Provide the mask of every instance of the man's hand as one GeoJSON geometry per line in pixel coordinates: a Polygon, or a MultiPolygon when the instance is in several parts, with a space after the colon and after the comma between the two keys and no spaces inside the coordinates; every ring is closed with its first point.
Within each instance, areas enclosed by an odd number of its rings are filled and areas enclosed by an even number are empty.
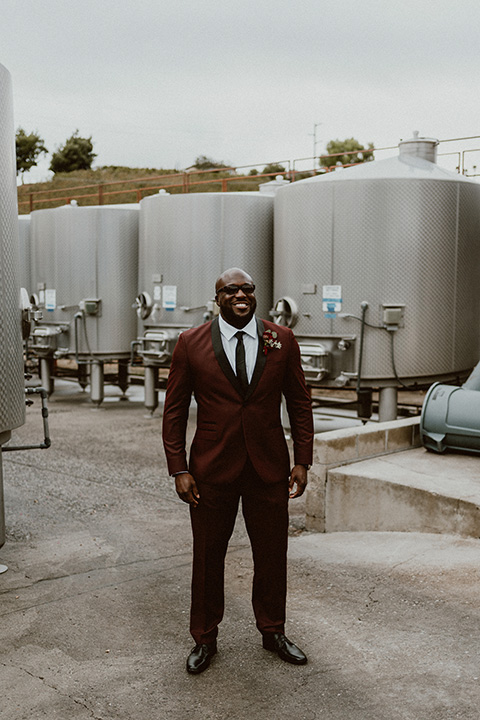
{"type": "Polygon", "coordinates": [[[298,464],[293,467],[290,477],[289,486],[289,495],[290,499],[301,496],[303,494],[308,482],[307,477],[307,470],[305,466],[300,464],[298,464]],[[294,486],[297,488],[294,491],[294,486]]]}
{"type": "Polygon", "coordinates": [[[193,476],[189,473],[185,472],[175,476],[175,480],[176,492],[182,501],[195,507],[197,506],[200,496],[193,476]]]}

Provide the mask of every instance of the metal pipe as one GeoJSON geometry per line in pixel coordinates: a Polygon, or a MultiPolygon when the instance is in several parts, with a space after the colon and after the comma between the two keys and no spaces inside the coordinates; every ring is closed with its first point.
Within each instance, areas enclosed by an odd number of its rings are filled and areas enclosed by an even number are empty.
{"type": "Polygon", "coordinates": [[[75,350],[75,358],[78,366],[80,362],[78,351],[79,342],[78,327],[78,322],[83,316],[83,312],[79,311],[74,314],[74,328],[75,350]]]}
{"type": "Polygon", "coordinates": [[[136,339],[138,340],[131,341],[130,345],[131,347],[130,364],[133,366],[135,363],[135,351],[137,347],[141,344],[141,340],[136,339]]]}
{"type": "MultiPolygon", "coordinates": [[[[51,440],[49,435],[48,414],[48,406],[47,402],[48,398],[48,391],[44,388],[25,388],[25,394],[28,395],[38,394],[41,396],[42,408],[42,413],[44,436],[44,440],[40,444],[20,445],[13,446],[9,445],[0,447],[3,452],[38,449],[48,449],[51,445],[51,440]]],[[[28,404],[31,404],[31,401],[27,401],[28,404]]]]}
{"type": "Polygon", "coordinates": [[[361,316],[361,330],[360,334],[359,355],[358,365],[357,382],[356,388],[357,392],[360,390],[361,384],[361,376],[363,355],[364,337],[366,324],[365,319],[366,312],[368,308],[368,302],[364,300],[361,304],[362,315],[361,316]]]}

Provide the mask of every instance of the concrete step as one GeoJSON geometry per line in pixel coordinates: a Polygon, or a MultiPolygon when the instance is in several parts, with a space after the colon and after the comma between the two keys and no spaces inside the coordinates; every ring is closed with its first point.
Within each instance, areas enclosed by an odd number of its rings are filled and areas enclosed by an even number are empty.
{"type": "Polygon", "coordinates": [[[450,533],[480,538],[480,456],[455,453],[438,455],[428,452],[423,448],[415,448],[329,469],[326,477],[325,492],[325,531],[389,531],[437,533],[450,533]]]}

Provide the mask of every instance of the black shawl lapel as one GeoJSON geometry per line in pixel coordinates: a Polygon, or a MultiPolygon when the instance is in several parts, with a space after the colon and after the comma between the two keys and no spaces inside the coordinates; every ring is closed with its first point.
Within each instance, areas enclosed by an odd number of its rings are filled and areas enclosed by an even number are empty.
{"type": "Polygon", "coordinates": [[[225,375],[242,398],[243,395],[240,384],[225,354],[223,347],[219,325],[218,316],[212,320],[211,328],[212,342],[215,355],[220,366],[225,375]]]}
{"type": "Polygon", "coordinates": [[[248,399],[254,391],[259,381],[265,367],[266,361],[266,355],[263,351],[264,347],[263,339],[264,325],[261,319],[257,318],[257,331],[259,338],[257,357],[253,375],[246,394],[245,399],[248,399]]]}

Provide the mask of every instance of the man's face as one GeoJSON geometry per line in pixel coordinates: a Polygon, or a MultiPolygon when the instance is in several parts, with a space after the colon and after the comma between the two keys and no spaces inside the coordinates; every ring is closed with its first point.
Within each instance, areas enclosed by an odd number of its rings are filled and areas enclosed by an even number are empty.
{"type": "Polygon", "coordinates": [[[227,323],[238,328],[243,328],[250,320],[253,316],[256,308],[256,300],[254,292],[246,292],[240,288],[244,285],[253,285],[252,278],[241,272],[225,273],[218,281],[216,287],[216,302],[220,309],[220,313],[227,323]],[[233,290],[233,286],[237,287],[236,292],[229,293],[224,288],[227,286],[233,290]]]}

